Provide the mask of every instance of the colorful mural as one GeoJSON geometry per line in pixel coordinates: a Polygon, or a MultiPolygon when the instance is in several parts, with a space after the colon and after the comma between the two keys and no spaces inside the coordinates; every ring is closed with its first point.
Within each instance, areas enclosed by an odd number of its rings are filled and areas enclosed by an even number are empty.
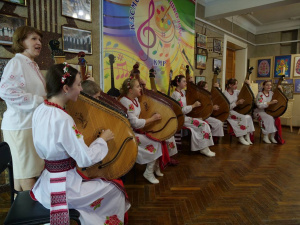
{"type": "Polygon", "coordinates": [[[158,90],[166,93],[168,88],[169,80],[169,73],[172,68],[174,77],[180,73],[184,72],[185,65],[189,65],[193,75],[194,65],[194,50],[195,34],[194,30],[195,22],[194,16],[195,10],[195,0],[104,0],[103,34],[104,64],[104,91],[106,92],[113,87],[119,89],[122,83],[129,75],[136,61],[140,63],[141,78],[147,82],[147,87],[150,88],[149,71],[153,66],[156,71],[156,82],[158,90]],[[111,54],[115,56],[115,60],[110,60],[111,54]],[[113,67],[114,77],[112,81],[111,73],[113,67]]]}

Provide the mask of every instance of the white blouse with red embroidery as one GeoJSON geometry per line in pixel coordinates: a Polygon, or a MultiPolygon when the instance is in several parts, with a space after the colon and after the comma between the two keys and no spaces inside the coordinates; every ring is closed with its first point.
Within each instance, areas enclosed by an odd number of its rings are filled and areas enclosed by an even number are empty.
{"type": "Polygon", "coordinates": [[[7,108],[4,114],[1,126],[1,130],[17,130],[28,129],[32,127],[32,116],[35,109],[43,102],[43,98],[46,94],[45,89],[45,81],[43,76],[39,70],[38,64],[27,57],[21,54],[17,53],[14,58],[10,60],[4,69],[0,84],[0,97],[6,102],[7,108]]]}

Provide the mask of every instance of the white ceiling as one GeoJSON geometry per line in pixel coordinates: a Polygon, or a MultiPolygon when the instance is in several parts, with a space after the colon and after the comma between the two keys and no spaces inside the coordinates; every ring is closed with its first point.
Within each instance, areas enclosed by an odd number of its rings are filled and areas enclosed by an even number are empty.
{"type": "Polygon", "coordinates": [[[300,29],[300,0],[197,0],[197,2],[205,6],[205,20],[212,21],[224,18],[238,25],[256,35],[259,34],[275,32],[296,29],[300,29]]]}

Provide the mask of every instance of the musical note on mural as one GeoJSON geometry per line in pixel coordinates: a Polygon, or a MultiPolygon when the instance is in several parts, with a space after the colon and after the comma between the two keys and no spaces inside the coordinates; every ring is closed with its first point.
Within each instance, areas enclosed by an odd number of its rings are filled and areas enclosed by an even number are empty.
{"type": "Polygon", "coordinates": [[[167,44],[164,44],[162,53],[159,54],[160,58],[161,57],[165,54],[166,59],[169,55],[170,49],[171,44],[169,43],[165,43],[167,44]]]}
{"type": "Polygon", "coordinates": [[[120,79],[119,78],[121,79],[128,76],[129,73],[127,69],[127,63],[125,60],[123,63],[119,63],[115,64],[117,65],[117,73],[116,80],[120,79]]]}
{"type": "Polygon", "coordinates": [[[159,39],[159,44],[156,49],[156,50],[153,51],[152,54],[155,55],[157,54],[158,49],[163,47],[163,45],[161,41],[159,39]]]}
{"type": "Polygon", "coordinates": [[[137,31],[137,38],[140,44],[147,49],[147,54],[146,59],[143,59],[141,58],[142,54],[140,51],[139,54],[141,60],[146,61],[148,58],[149,53],[149,49],[155,46],[156,42],[156,35],[154,30],[150,26],[150,21],[153,17],[154,16],[155,8],[154,2],[155,1],[151,0],[148,7],[148,19],[142,23],[139,27],[137,31]],[[147,40],[146,44],[142,38],[141,34],[145,37],[146,37],[145,33],[147,32],[147,40]],[[151,37],[152,42],[150,45],[150,33],[152,35],[152,39],[151,37]]]}
{"type": "Polygon", "coordinates": [[[118,56],[118,60],[121,61],[123,60],[123,54],[119,53],[118,56]]]}

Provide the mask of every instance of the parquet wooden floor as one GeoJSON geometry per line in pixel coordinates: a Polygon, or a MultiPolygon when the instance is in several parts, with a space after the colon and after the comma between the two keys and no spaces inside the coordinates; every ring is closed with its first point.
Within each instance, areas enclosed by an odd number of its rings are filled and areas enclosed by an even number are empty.
{"type": "MultiPolygon", "coordinates": [[[[255,145],[247,147],[237,143],[235,137],[230,145],[228,135],[221,139],[219,144],[210,148],[217,153],[215,158],[209,158],[202,155],[198,152],[192,153],[186,150],[180,152],[174,157],[181,163],[175,167],[168,167],[164,172],[164,178],[159,178],[160,183],[156,185],[149,184],[142,176],[145,166],[136,165],[136,180],[135,184],[133,170],[127,175],[125,184],[132,206],[129,212],[129,225],[221,225],[242,224],[291,225],[300,224],[300,137],[296,132],[290,133],[288,128],[284,128],[284,138],[288,142],[284,145],[267,144],[259,143],[259,132],[257,127],[255,145]]],[[[2,223],[9,206],[9,196],[1,196],[0,224],[2,223]]]]}

